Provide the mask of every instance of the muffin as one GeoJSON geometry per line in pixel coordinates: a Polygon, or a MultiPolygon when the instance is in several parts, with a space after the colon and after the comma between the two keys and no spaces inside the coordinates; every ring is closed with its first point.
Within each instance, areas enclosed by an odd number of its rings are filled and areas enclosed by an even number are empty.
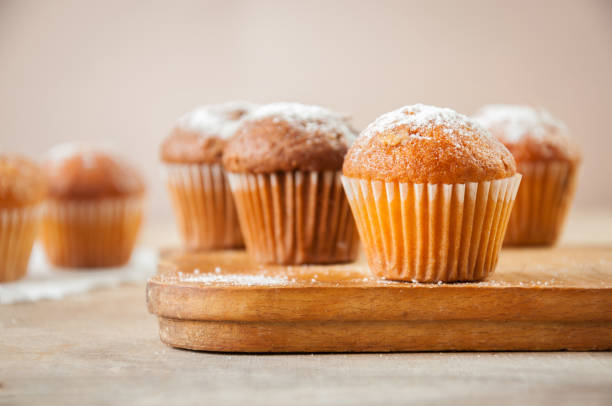
{"type": "Polygon", "coordinates": [[[510,150],[516,160],[518,172],[523,175],[522,182],[509,223],[504,245],[553,245],[559,238],[573,198],[581,156],[578,146],[572,141],[564,124],[550,115],[547,111],[524,106],[500,105],[485,106],[477,115],[476,119],[510,150]]]}
{"type": "Polygon", "coordinates": [[[395,280],[421,282],[480,281],[494,271],[508,220],[521,177],[516,174],[515,162],[510,152],[474,121],[452,110],[418,104],[404,107],[381,116],[363,131],[348,152],[343,167],[343,181],[362,241],[370,269],[378,277],[395,280]]]}
{"type": "Polygon", "coordinates": [[[44,175],[38,165],[22,157],[14,156],[0,155],[0,283],[13,281],[21,278],[25,275],[32,248],[40,221],[40,214],[45,193],[45,186],[44,175]]]}
{"type": "Polygon", "coordinates": [[[248,252],[254,260],[261,263],[288,264],[312,264],[350,262],[356,258],[358,245],[358,237],[345,194],[342,189],[340,177],[343,158],[355,135],[345,118],[325,108],[294,103],[275,103],[261,107],[245,118],[236,135],[226,146],[223,162],[228,174],[248,252]]]}
{"type": "Polygon", "coordinates": [[[254,105],[238,102],[215,105],[203,106],[181,117],[172,131],[162,144],[160,154],[165,167],[166,179],[180,233],[187,248],[197,250],[240,248],[244,246],[237,215],[230,189],[222,165],[222,152],[229,138],[233,136],[242,117],[252,109],[254,105]]]}
{"type": "Polygon", "coordinates": [[[50,262],[57,266],[85,268],[119,266],[128,262],[134,247],[143,218],[143,204],[145,188],[142,178],[134,168],[117,157],[107,152],[83,145],[64,144],[53,148],[50,152],[44,166],[48,181],[48,197],[43,217],[42,242],[50,262]]]}

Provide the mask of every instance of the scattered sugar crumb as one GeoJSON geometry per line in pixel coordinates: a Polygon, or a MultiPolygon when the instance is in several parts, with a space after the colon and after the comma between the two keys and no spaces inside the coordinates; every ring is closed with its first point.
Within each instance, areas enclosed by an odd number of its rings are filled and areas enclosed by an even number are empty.
{"type": "Polygon", "coordinates": [[[180,282],[192,282],[210,284],[224,284],[234,286],[273,286],[286,285],[289,281],[287,277],[283,276],[250,275],[244,274],[226,274],[212,273],[193,275],[195,274],[184,274],[179,272],[178,274],[180,282]]]}

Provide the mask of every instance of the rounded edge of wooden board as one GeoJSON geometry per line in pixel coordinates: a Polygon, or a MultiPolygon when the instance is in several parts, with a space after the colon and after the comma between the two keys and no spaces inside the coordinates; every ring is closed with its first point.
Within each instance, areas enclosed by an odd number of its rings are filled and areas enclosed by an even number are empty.
{"type": "Polygon", "coordinates": [[[151,313],[167,318],[189,320],[250,322],[263,321],[269,322],[326,321],[458,320],[543,321],[612,321],[612,289],[594,290],[571,288],[561,288],[485,287],[458,285],[433,286],[425,285],[399,287],[386,285],[374,286],[249,287],[220,286],[212,285],[197,286],[165,282],[153,278],[148,281],[146,289],[147,305],[151,313]]]}
{"type": "Polygon", "coordinates": [[[198,351],[258,353],[366,352],[468,351],[553,351],[564,350],[579,351],[612,349],[612,325],[608,323],[560,323],[453,321],[325,322],[279,323],[250,323],[180,320],[158,317],[161,342],[173,347],[198,351]]]}

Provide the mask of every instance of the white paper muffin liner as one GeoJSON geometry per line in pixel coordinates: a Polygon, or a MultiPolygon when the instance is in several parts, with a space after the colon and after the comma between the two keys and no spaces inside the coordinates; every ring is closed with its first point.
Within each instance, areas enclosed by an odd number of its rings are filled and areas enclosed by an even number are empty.
{"type": "Polygon", "coordinates": [[[143,197],[131,197],[127,198],[111,198],[93,201],[72,201],[48,200],[45,205],[41,237],[48,259],[55,265],[65,267],[90,267],[117,266],[125,264],[129,259],[134,248],[143,219],[144,201],[143,197]]]}
{"type": "Polygon", "coordinates": [[[33,244],[39,227],[42,204],[37,205],[17,208],[0,208],[0,282],[7,282],[19,279],[26,274],[28,264],[33,244]]]}
{"type": "Polygon", "coordinates": [[[237,248],[244,245],[234,202],[225,173],[221,165],[177,164],[167,164],[165,170],[167,187],[171,196],[178,228],[186,246],[191,249],[198,250],[237,248]]]}
{"type": "Polygon", "coordinates": [[[577,165],[565,162],[541,162],[539,163],[519,163],[516,170],[523,175],[521,185],[509,223],[504,243],[506,245],[551,245],[555,243],[561,234],[574,194],[577,176],[577,165]]]}
{"type": "Polygon", "coordinates": [[[370,269],[378,277],[395,280],[422,282],[474,281],[483,279],[495,269],[512,206],[521,180],[520,174],[509,178],[477,183],[455,184],[420,184],[374,181],[343,177],[343,182],[365,250],[370,269]]]}
{"type": "Polygon", "coordinates": [[[353,261],[357,255],[358,245],[358,236],[346,197],[341,184],[340,173],[335,171],[309,172],[291,172],[267,174],[229,174],[230,185],[233,191],[248,252],[255,261],[262,263],[295,264],[335,263],[353,261]]]}

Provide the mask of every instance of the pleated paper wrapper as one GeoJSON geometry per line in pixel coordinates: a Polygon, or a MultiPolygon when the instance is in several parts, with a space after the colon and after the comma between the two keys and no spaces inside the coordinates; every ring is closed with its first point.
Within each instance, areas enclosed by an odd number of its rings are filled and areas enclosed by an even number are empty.
{"type": "Polygon", "coordinates": [[[521,184],[509,223],[504,244],[509,246],[528,245],[552,245],[556,243],[563,229],[570,206],[574,196],[578,169],[577,164],[562,162],[520,163],[516,170],[523,175],[521,184]]]}
{"type": "Polygon", "coordinates": [[[244,243],[233,199],[225,173],[220,165],[175,164],[165,166],[166,181],[173,205],[175,216],[180,233],[187,248],[195,250],[226,249],[243,247],[244,243]]]}
{"type": "Polygon", "coordinates": [[[520,182],[521,176],[517,174],[513,177],[477,183],[455,184],[420,184],[374,181],[343,177],[343,182],[365,250],[370,269],[378,277],[393,280],[420,282],[476,281],[484,279],[495,269],[510,214],[520,182]]]}
{"type": "Polygon", "coordinates": [[[0,282],[7,282],[14,281],[23,277],[26,273],[29,260],[35,238],[39,228],[42,205],[15,208],[6,208],[0,209],[0,282]]]}
{"type": "Polygon", "coordinates": [[[80,268],[120,266],[128,262],[134,247],[142,223],[144,199],[140,197],[112,198],[95,201],[57,201],[51,200],[46,203],[44,211],[41,238],[44,247],[49,261],[56,266],[80,268]]]}
{"type": "Polygon", "coordinates": [[[261,263],[292,264],[312,264],[350,262],[356,258],[358,250],[358,236],[346,197],[341,184],[340,173],[335,171],[311,172],[296,171],[270,174],[228,174],[236,203],[248,252],[255,261],[261,263]]]}

